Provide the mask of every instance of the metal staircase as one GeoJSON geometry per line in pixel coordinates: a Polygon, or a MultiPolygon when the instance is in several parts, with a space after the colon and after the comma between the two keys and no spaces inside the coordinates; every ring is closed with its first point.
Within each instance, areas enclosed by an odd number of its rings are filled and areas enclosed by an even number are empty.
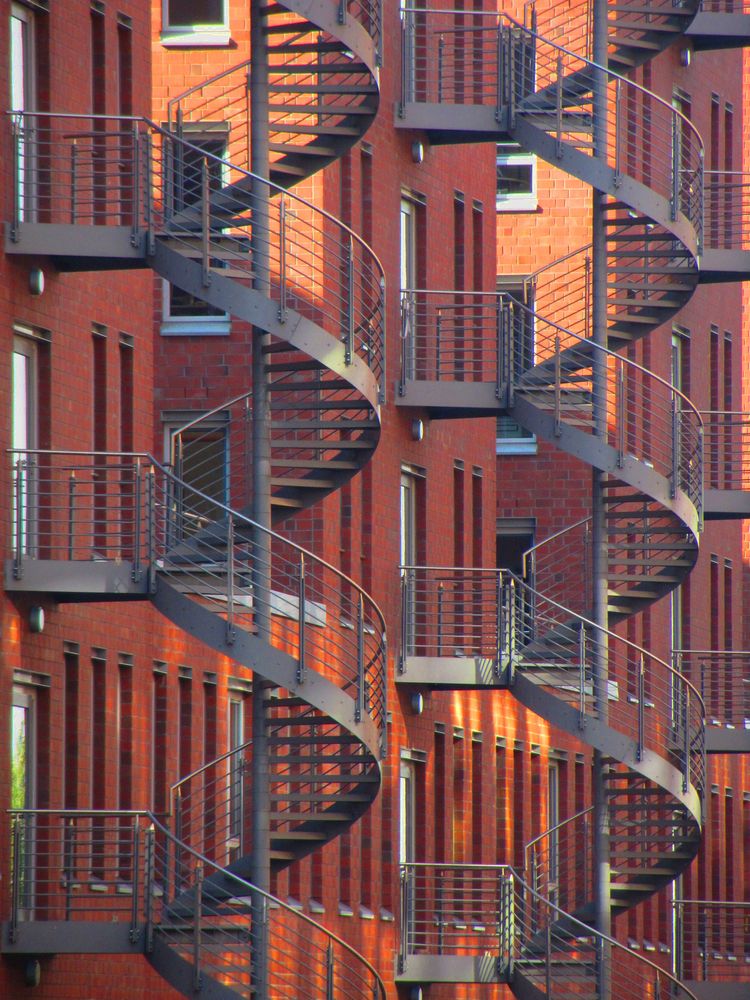
{"type": "MultiPolygon", "coordinates": [[[[619,74],[655,56],[689,27],[699,4],[610,3],[608,69],[591,62],[588,4],[576,13],[553,3],[520,23],[502,14],[414,8],[403,15],[404,88],[395,124],[425,130],[432,144],[509,139],[606,195],[607,347],[593,343],[590,247],[585,247],[542,269],[526,283],[529,297],[406,289],[399,405],[419,407],[434,418],[502,414],[605,475],[609,625],[637,613],[679,585],[696,562],[702,518],[702,418],[685,395],[635,361],[634,345],[670,318],[688,301],[700,279],[699,260],[704,248],[702,142],[690,123],[667,103],[619,74]],[[596,434],[594,397],[600,384],[606,431],[596,434]],[[606,93],[605,120],[595,120],[594,92],[606,93]]],[[[525,582],[503,572],[440,567],[404,567],[404,638],[398,682],[426,687],[508,687],[526,707],[600,752],[604,762],[610,829],[610,894],[613,916],[636,904],[675,879],[694,857],[700,844],[704,774],[703,706],[697,690],[668,664],[589,621],[592,591],[583,574],[585,520],[555,535],[534,553],[534,573],[525,582]]],[[[502,940],[490,975],[478,956],[491,954],[477,929],[491,922],[477,918],[476,893],[453,892],[447,924],[465,929],[453,955],[475,956],[454,981],[508,980],[519,998],[559,995],[625,997],[692,994],[666,974],[591,929],[594,910],[593,860],[582,856],[591,840],[589,810],[541,837],[523,873],[510,871],[511,893],[518,897],[513,926],[502,920],[502,891],[493,912],[502,940]]],[[[452,973],[440,967],[446,951],[419,922],[436,907],[436,891],[405,870],[406,934],[400,955],[403,981],[446,981],[452,973]]]]}
{"type": "MultiPolygon", "coordinates": [[[[13,116],[19,164],[14,217],[6,241],[7,252],[49,255],[63,271],[146,266],[190,296],[266,332],[266,372],[270,382],[272,511],[275,521],[308,507],[346,482],[367,462],[378,442],[384,371],[384,285],[382,267],[372,251],[342,222],[286,189],[341,156],[366,130],[377,110],[381,15],[379,0],[290,0],[264,8],[270,86],[270,180],[249,172],[248,62],[197,86],[171,103],[168,129],[144,120],[43,114],[13,116]],[[219,136],[225,148],[220,156],[203,141],[219,136]]],[[[179,430],[167,466],[150,456],[31,452],[14,455],[16,551],[6,567],[7,589],[54,593],[60,601],[147,599],[184,631],[252,672],[268,708],[272,870],[279,870],[338,836],[367,809],[379,789],[385,747],[386,691],[385,624],[379,610],[361,588],[327,563],[250,520],[253,447],[251,392],[245,391],[179,430]]],[[[113,826],[133,820],[133,841],[148,845],[112,868],[103,862],[108,818],[91,814],[17,815],[15,898],[2,950],[35,954],[62,949],[53,922],[83,919],[88,931],[71,935],[71,950],[105,950],[96,905],[82,902],[87,871],[96,871],[103,890],[121,882],[130,885],[132,913],[125,950],[144,950],[158,971],[187,996],[381,998],[385,988],[373,968],[334,935],[248,883],[253,846],[250,818],[252,744],[245,744],[180,780],[168,819],[147,813],[115,818],[113,826]],[[40,830],[77,829],[61,857],[40,830]],[[52,872],[51,880],[31,885],[23,872],[52,872]]]]}

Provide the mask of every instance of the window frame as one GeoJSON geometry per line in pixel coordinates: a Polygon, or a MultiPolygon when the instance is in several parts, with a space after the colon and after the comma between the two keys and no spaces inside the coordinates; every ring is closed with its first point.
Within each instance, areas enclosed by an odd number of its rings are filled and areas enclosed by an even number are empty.
{"type": "Polygon", "coordinates": [[[160,36],[161,44],[166,47],[217,47],[228,46],[231,41],[231,37],[228,0],[220,0],[223,14],[221,22],[195,22],[191,24],[171,24],[169,14],[170,0],[162,0],[162,28],[160,36]]]}
{"type": "MultiPolygon", "coordinates": [[[[229,313],[209,312],[187,316],[172,314],[172,284],[164,279],[162,283],[162,318],[159,332],[163,336],[229,336],[231,332],[231,318],[229,313]]],[[[229,130],[228,123],[222,122],[202,122],[192,127],[190,123],[183,125],[183,138],[193,146],[200,148],[204,142],[223,146],[220,154],[211,149],[206,150],[211,156],[218,156],[222,162],[218,164],[220,177],[216,180],[222,185],[228,183],[228,170],[226,160],[229,143],[229,130]]],[[[178,212],[192,204],[191,200],[181,201],[178,209],[177,204],[178,196],[177,192],[178,168],[175,162],[171,178],[171,200],[174,211],[178,212]]],[[[188,169],[183,164],[182,174],[188,169]]],[[[206,304],[207,310],[213,308],[206,304]]],[[[181,199],[186,197],[183,191],[181,199]]]]}
{"type": "Polygon", "coordinates": [[[502,166],[529,166],[531,170],[531,182],[529,191],[502,194],[496,189],[496,212],[530,212],[538,210],[537,173],[537,156],[522,149],[515,144],[508,144],[498,143],[496,151],[496,169],[502,166]]]}

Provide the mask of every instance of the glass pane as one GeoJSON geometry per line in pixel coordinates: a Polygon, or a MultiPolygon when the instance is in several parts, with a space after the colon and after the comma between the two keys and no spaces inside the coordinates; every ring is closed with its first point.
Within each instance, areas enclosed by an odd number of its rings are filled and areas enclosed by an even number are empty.
{"type": "Polygon", "coordinates": [[[191,27],[195,25],[221,25],[225,24],[224,15],[224,0],[168,0],[168,22],[170,27],[191,27]]]}

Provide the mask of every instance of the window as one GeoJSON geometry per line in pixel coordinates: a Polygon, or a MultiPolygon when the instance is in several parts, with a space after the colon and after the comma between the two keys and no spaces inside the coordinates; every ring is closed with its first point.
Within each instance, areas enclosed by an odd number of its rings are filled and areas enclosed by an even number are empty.
{"type": "MultiPolygon", "coordinates": [[[[497,279],[497,290],[512,295],[519,305],[513,307],[512,327],[513,345],[513,378],[517,378],[525,371],[533,367],[535,360],[535,317],[533,312],[534,302],[534,285],[526,276],[510,275],[500,275],[497,279]]],[[[496,454],[513,455],[532,455],[537,453],[536,436],[507,415],[500,415],[497,421],[496,454]]]]}
{"type": "Polygon", "coordinates": [[[177,46],[210,46],[229,45],[230,38],[227,0],[163,0],[163,28],[161,38],[162,44],[177,46]]]}
{"type": "Polygon", "coordinates": [[[181,515],[181,523],[173,527],[179,535],[191,534],[217,518],[217,510],[214,501],[221,504],[229,504],[229,442],[227,413],[219,413],[180,434],[181,444],[181,454],[173,454],[173,438],[189,421],[200,417],[198,412],[183,414],[172,413],[165,419],[165,443],[166,461],[173,462],[176,476],[185,483],[209,499],[184,491],[181,487],[175,500],[181,515]]]}
{"type": "MultiPolygon", "coordinates": [[[[11,110],[18,112],[34,111],[36,98],[35,89],[34,23],[32,12],[28,8],[14,3],[11,8],[10,31],[10,90],[11,110]]],[[[19,121],[18,126],[20,131],[17,142],[16,151],[17,173],[20,189],[17,193],[19,210],[18,221],[33,221],[32,217],[35,206],[36,191],[33,147],[26,137],[34,132],[26,122],[19,121]]]]}
{"type": "Polygon", "coordinates": [[[416,309],[417,260],[416,207],[410,200],[402,198],[400,213],[400,261],[402,338],[403,342],[403,380],[414,378],[415,357],[416,309]]]}
{"type": "Polygon", "coordinates": [[[514,212],[535,211],[538,205],[537,195],[536,156],[522,151],[517,143],[498,143],[497,148],[497,182],[496,205],[497,211],[510,211],[514,212]]]}
{"type": "MultiPolygon", "coordinates": [[[[225,183],[225,166],[223,162],[227,148],[228,130],[225,122],[200,123],[200,132],[184,127],[184,137],[189,145],[175,144],[174,167],[171,189],[171,210],[176,214],[198,203],[202,197],[204,161],[207,165],[209,191],[218,191],[225,183]]],[[[175,285],[164,281],[161,331],[162,335],[229,335],[230,321],[227,313],[175,285]]],[[[212,261],[212,266],[217,266],[218,262],[212,261]]]]}
{"type": "Polygon", "coordinates": [[[400,785],[399,860],[402,864],[414,861],[416,848],[416,796],[415,792],[416,784],[415,765],[410,761],[402,759],[400,763],[400,785]]]}
{"type": "MultiPolygon", "coordinates": [[[[11,809],[32,809],[36,807],[36,703],[34,690],[18,685],[13,687],[11,714],[11,809]]],[[[23,919],[32,919],[34,871],[33,864],[35,826],[33,817],[26,817],[14,826],[14,848],[19,854],[18,875],[19,880],[18,891],[19,905],[23,919]]]]}
{"type": "Polygon", "coordinates": [[[13,504],[14,548],[19,553],[33,554],[35,547],[35,503],[37,472],[36,458],[26,453],[37,447],[37,396],[37,355],[35,342],[30,338],[15,336],[13,346],[12,371],[12,434],[11,443],[15,453],[13,504]]]}
{"type": "MultiPolygon", "coordinates": [[[[244,754],[234,753],[229,760],[229,861],[233,860],[242,853],[242,841],[244,806],[244,784],[243,780],[244,764],[244,754]]],[[[244,727],[244,699],[239,695],[233,693],[228,702],[228,749],[232,751],[242,746],[245,742],[244,727]]]]}

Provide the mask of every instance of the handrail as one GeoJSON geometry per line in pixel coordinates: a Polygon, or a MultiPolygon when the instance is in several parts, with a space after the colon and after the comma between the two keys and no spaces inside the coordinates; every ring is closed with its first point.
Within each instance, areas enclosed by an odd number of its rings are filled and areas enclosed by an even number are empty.
{"type": "Polygon", "coordinates": [[[525,864],[525,870],[529,868],[528,855],[540,841],[547,838],[562,828],[585,815],[594,812],[594,806],[592,805],[583,809],[561,821],[539,834],[524,846],[525,864]]]}
{"type": "MultiPolygon", "coordinates": [[[[252,894],[263,898],[266,902],[296,918],[301,920],[309,926],[323,933],[325,937],[333,941],[365,967],[373,976],[377,983],[383,1000],[386,998],[385,987],[379,975],[372,965],[365,958],[343,939],[295,907],[229,871],[232,881],[251,890],[252,894]]],[[[153,814],[148,814],[154,824],[163,835],[202,864],[214,869],[222,871],[227,871],[190,846],[179,841],[153,814]]]]}
{"type": "MultiPolygon", "coordinates": [[[[401,7],[402,13],[424,16],[434,12],[440,16],[451,15],[464,17],[493,18],[499,22],[503,20],[522,32],[548,45],[559,52],[569,56],[605,74],[609,78],[620,82],[632,87],[656,101],[677,118],[692,132],[702,154],[704,147],[702,137],[695,125],[686,115],[666,100],[648,89],[594,61],[586,58],[544,37],[504,12],[449,9],[432,10],[418,7],[401,7]]],[[[483,30],[493,30],[491,26],[483,30]]]]}
{"type": "Polygon", "coordinates": [[[93,119],[101,120],[126,121],[142,124],[172,142],[178,142],[208,160],[229,168],[258,183],[266,186],[276,194],[283,195],[304,206],[333,224],[349,236],[370,255],[377,265],[381,274],[385,272],[379,257],[366,241],[344,222],[323,208],[309,200],[265,178],[235,164],[230,160],[215,155],[183,138],[177,136],[146,116],[99,115],[79,113],[62,113],[43,111],[15,111],[11,110],[4,113],[21,118],[41,118],[89,121],[93,119]]]}
{"type": "Polygon", "coordinates": [[[572,524],[566,526],[553,533],[523,552],[522,556],[523,564],[523,575],[525,578],[528,571],[527,562],[529,560],[533,561],[537,552],[548,544],[556,540],[560,537],[591,521],[591,516],[589,515],[572,524]]]}
{"type": "Polygon", "coordinates": [[[684,684],[696,699],[699,706],[704,711],[703,697],[691,681],[666,661],[644,649],[635,643],[581,614],[550,598],[530,585],[510,570],[490,567],[460,567],[402,564],[399,568],[401,572],[432,571],[471,573],[486,573],[502,577],[507,576],[517,587],[543,602],[584,625],[639,654],[647,655],[651,661],[666,669],[678,684],[684,684]]]}
{"type": "Polygon", "coordinates": [[[545,898],[532,887],[525,882],[515,869],[511,867],[511,872],[524,889],[542,905],[550,908],[555,913],[556,918],[570,923],[570,930],[574,932],[577,927],[582,933],[573,935],[577,937],[592,937],[604,943],[611,949],[618,951],[631,957],[635,955],[639,963],[644,963],[659,976],[668,979],[672,984],[674,995],[678,996],[680,991],[690,1000],[698,1000],[695,994],[674,976],[645,956],[634,952],[629,948],[614,938],[586,924],[571,914],[564,911],[552,901],[545,898]]]}

